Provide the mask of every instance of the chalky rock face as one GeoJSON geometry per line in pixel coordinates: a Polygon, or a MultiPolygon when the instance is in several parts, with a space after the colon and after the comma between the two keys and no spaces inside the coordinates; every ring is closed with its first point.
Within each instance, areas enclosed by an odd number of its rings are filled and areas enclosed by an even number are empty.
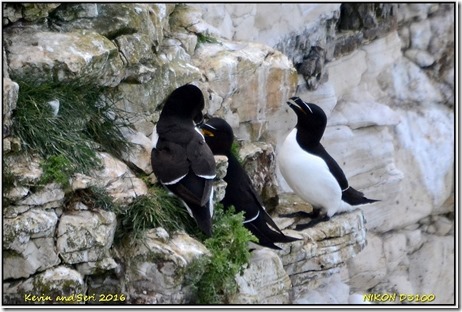
{"type": "Polygon", "coordinates": [[[184,304],[190,302],[191,298],[193,294],[191,286],[186,281],[197,273],[190,270],[194,262],[209,255],[208,250],[199,242],[187,235],[182,233],[175,234],[171,237],[163,228],[148,230],[138,243],[134,244],[130,244],[120,251],[123,255],[126,266],[127,291],[131,294],[128,302],[139,304],[184,304]]]}
{"type": "Polygon", "coordinates": [[[94,186],[105,189],[115,202],[119,204],[126,205],[130,203],[138,196],[147,194],[147,187],[145,183],[132,172],[126,164],[107,153],[99,153],[98,155],[102,162],[102,168],[98,170],[94,170],[90,175],[77,174],[72,177],[71,182],[71,187],[73,191],[84,189],[94,186]]]}
{"type": "MultiPolygon", "coordinates": [[[[453,285],[454,217],[454,3],[371,4],[234,4],[44,3],[5,3],[3,7],[3,163],[13,181],[3,193],[3,302],[35,304],[47,301],[46,296],[64,295],[73,303],[72,294],[124,294],[130,303],[189,303],[193,294],[190,269],[196,258],[207,257],[205,247],[184,234],[168,234],[159,229],[148,231],[142,244],[120,248],[112,243],[116,217],[113,213],[87,207],[78,198],[70,208],[66,201],[77,192],[95,186],[105,189],[117,203],[125,206],[148,191],[147,184],[134,173],[151,174],[149,141],[164,100],[175,88],[195,81],[204,91],[206,112],[229,121],[242,145],[242,157],[254,185],[271,204],[281,203],[274,211],[284,213],[301,209],[310,211],[310,204],[283,197],[289,189],[272,164],[282,141],[295,124],[295,117],[284,104],[287,99],[295,95],[322,107],[328,116],[328,124],[322,143],[343,169],[351,184],[380,202],[334,217],[332,221],[298,233],[289,229],[296,221],[273,214],[274,221],[290,236],[302,236],[304,240],[282,245],[283,251],[255,250],[250,263],[243,276],[236,276],[240,291],[232,300],[237,303],[294,303],[301,304],[350,302],[349,294],[384,293],[435,293],[435,303],[454,303],[453,285]],[[132,151],[121,160],[99,152],[104,167],[87,175],[77,174],[71,178],[69,190],[54,183],[41,185],[43,159],[37,155],[24,153],[22,142],[14,134],[14,112],[21,91],[17,82],[24,78],[66,81],[81,79],[112,88],[117,108],[125,111],[130,124],[125,137],[132,144],[132,151]],[[325,50],[324,67],[316,88],[308,89],[303,76],[298,74],[293,65],[302,62],[315,45],[325,50]]],[[[215,183],[215,202],[223,198],[225,185],[219,178],[215,183]]],[[[220,178],[225,173],[226,159],[217,159],[220,178]]]]}
{"type": "Polygon", "coordinates": [[[107,38],[94,32],[74,33],[36,32],[27,31],[14,32],[8,35],[6,50],[9,56],[9,64],[10,74],[13,79],[31,79],[39,81],[45,81],[54,80],[67,81],[82,77],[100,80],[103,85],[115,86],[123,79],[123,63],[117,51],[117,47],[107,38]]]}
{"type": "Polygon", "coordinates": [[[284,269],[281,260],[274,251],[265,248],[253,251],[248,268],[245,269],[243,275],[237,275],[236,279],[239,289],[238,293],[234,297],[230,299],[230,304],[286,304],[290,303],[290,299],[291,281],[287,273],[284,269]]]}
{"type": "MultiPolygon", "coordinates": [[[[358,209],[348,213],[338,214],[331,218],[330,222],[321,223],[314,227],[310,228],[298,233],[302,235],[306,240],[292,243],[290,249],[286,248],[279,252],[285,270],[291,279],[293,288],[293,294],[297,295],[307,289],[316,289],[321,283],[323,279],[332,275],[338,273],[347,260],[353,257],[361,251],[366,245],[366,232],[364,216],[361,211],[358,209]]],[[[288,232],[289,236],[298,232],[288,232]]]]}
{"type": "Polygon", "coordinates": [[[271,118],[277,118],[284,109],[283,102],[294,93],[297,79],[296,71],[285,55],[264,45],[245,42],[233,42],[220,40],[220,44],[204,44],[199,46],[194,56],[193,61],[196,66],[200,67],[209,87],[214,92],[210,94],[212,102],[207,113],[223,116],[233,128],[243,124],[234,132],[238,138],[255,141],[260,139],[270,131],[275,131],[273,135],[279,135],[279,122],[271,123],[271,118]]]}
{"type": "Polygon", "coordinates": [[[16,104],[18,97],[19,87],[17,83],[8,78],[3,78],[3,95],[2,99],[3,99],[2,113],[3,123],[2,138],[6,137],[10,133],[12,124],[12,111],[16,108],[16,104]]]}
{"type": "Polygon", "coordinates": [[[21,214],[16,217],[3,219],[3,280],[14,278],[26,278],[35,273],[43,271],[60,263],[60,260],[54,246],[54,234],[57,224],[58,218],[54,211],[39,209],[35,208],[21,214]]]}
{"type": "MultiPolygon", "coordinates": [[[[239,150],[239,155],[243,161],[243,166],[248,174],[257,193],[260,194],[263,200],[270,203],[277,200],[278,187],[278,183],[275,177],[272,173],[275,172],[276,164],[276,160],[273,145],[262,142],[256,142],[254,143],[246,143],[241,146],[239,150]]],[[[270,209],[270,206],[265,208],[270,209]]]]}
{"type": "Polygon", "coordinates": [[[214,181],[213,188],[214,193],[213,194],[213,199],[214,203],[217,203],[224,199],[227,184],[223,179],[226,175],[228,167],[228,160],[226,156],[218,155],[214,155],[215,160],[216,164],[216,177],[214,181]]]}

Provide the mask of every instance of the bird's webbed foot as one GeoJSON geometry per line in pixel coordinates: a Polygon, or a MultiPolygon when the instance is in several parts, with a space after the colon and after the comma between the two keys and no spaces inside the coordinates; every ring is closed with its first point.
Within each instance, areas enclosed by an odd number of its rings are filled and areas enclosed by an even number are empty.
{"type": "Polygon", "coordinates": [[[313,227],[319,223],[322,222],[329,221],[330,219],[330,217],[326,215],[310,220],[308,223],[302,224],[297,224],[295,228],[295,230],[299,231],[304,229],[313,227]]]}
{"type": "Polygon", "coordinates": [[[320,213],[320,209],[312,209],[314,210],[310,212],[300,211],[295,212],[286,214],[279,214],[279,217],[290,218],[306,218],[315,219],[319,217],[320,213]]]}

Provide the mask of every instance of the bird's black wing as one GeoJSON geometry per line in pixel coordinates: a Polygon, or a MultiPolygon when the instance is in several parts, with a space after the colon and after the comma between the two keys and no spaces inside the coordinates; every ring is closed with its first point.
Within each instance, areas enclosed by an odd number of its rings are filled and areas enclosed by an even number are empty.
{"type": "Polygon", "coordinates": [[[339,184],[342,190],[344,190],[349,187],[348,181],[343,171],[337,163],[328,153],[324,148],[320,142],[316,147],[312,148],[310,148],[309,152],[318,156],[322,158],[326,163],[329,169],[329,170],[335,178],[339,184]]]}
{"type": "Polygon", "coordinates": [[[216,174],[216,167],[215,160],[213,154],[203,138],[198,133],[189,143],[187,147],[187,157],[191,164],[191,168],[195,175],[205,180],[203,191],[200,202],[203,206],[209,199],[210,195],[212,191],[212,181],[216,174]]]}
{"type": "Polygon", "coordinates": [[[376,202],[377,200],[365,198],[363,193],[357,190],[350,186],[345,175],[343,171],[337,163],[328,153],[324,148],[320,142],[317,147],[313,148],[310,152],[324,159],[324,160],[328,166],[329,170],[338,182],[342,190],[342,200],[353,206],[358,205],[376,202]]]}
{"type": "Polygon", "coordinates": [[[191,167],[193,171],[196,175],[201,176],[214,177],[216,173],[216,166],[214,157],[212,152],[202,136],[198,133],[193,136],[191,140],[187,146],[187,157],[191,163],[191,167]]]}
{"type": "Polygon", "coordinates": [[[235,206],[236,212],[244,211],[245,213],[246,221],[254,218],[258,214],[260,213],[259,218],[264,221],[278,233],[283,234],[282,232],[266,211],[259,195],[255,190],[249,176],[242,167],[237,159],[232,155],[228,155],[228,172],[224,182],[228,183],[224,200],[226,204],[235,206]]]}
{"type": "Polygon", "coordinates": [[[178,179],[186,175],[189,170],[189,165],[185,148],[178,144],[169,141],[159,140],[156,147],[152,149],[151,156],[151,163],[154,173],[159,180],[164,183],[169,183],[178,179]]]}

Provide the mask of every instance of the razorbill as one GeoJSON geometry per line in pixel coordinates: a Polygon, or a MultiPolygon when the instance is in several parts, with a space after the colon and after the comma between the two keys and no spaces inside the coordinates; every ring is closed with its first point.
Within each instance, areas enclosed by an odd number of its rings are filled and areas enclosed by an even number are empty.
{"type": "Polygon", "coordinates": [[[199,88],[191,84],[187,84],[174,90],[167,99],[161,113],[155,130],[151,158],[151,162],[154,173],[162,184],[170,191],[181,199],[188,212],[196,221],[199,227],[206,235],[211,236],[212,232],[213,200],[212,202],[213,188],[212,184],[215,177],[215,160],[212,152],[206,143],[202,134],[196,127],[196,123],[203,120],[202,110],[204,106],[203,94],[199,88]]]}
{"type": "Polygon", "coordinates": [[[329,155],[320,142],[322,136],[326,128],[327,118],[323,110],[317,105],[305,102],[297,97],[292,97],[287,103],[297,115],[297,125],[287,136],[278,153],[278,162],[281,173],[288,184],[298,196],[312,205],[315,210],[311,213],[296,213],[283,216],[304,215],[314,219],[306,224],[298,225],[296,229],[301,229],[310,227],[321,221],[328,221],[335,213],[353,210],[353,206],[375,202],[376,200],[369,199],[349,185],[346,177],[342,170],[335,160],[329,155]]]}
{"type": "Polygon", "coordinates": [[[231,152],[231,148],[234,137],[233,131],[230,125],[224,120],[220,118],[212,118],[202,125],[201,129],[205,137],[207,143],[215,155],[225,155],[228,159],[228,168],[224,180],[227,184],[225,191],[225,196],[222,202],[225,209],[233,205],[237,213],[244,211],[244,226],[258,238],[260,245],[275,249],[281,249],[273,243],[277,242],[284,243],[294,241],[299,239],[285,235],[278,227],[266,211],[259,196],[253,187],[249,177],[236,158],[231,152]]]}

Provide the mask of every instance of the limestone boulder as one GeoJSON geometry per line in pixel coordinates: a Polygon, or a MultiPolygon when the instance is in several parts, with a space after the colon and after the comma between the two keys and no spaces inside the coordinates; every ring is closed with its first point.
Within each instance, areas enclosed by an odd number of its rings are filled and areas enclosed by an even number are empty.
{"type": "Polygon", "coordinates": [[[213,199],[214,203],[217,203],[224,199],[227,184],[223,179],[226,175],[228,167],[228,160],[226,156],[219,155],[215,155],[214,158],[215,158],[216,166],[216,177],[213,184],[214,191],[213,195],[213,199]]]}
{"type": "Polygon", "coordinates": [[[82,274],[83,276],[90,275],[101,275],[102,272],[108,271],[116,269],[120,269],[120,268],[116,261],[111,257],[110,257],[105,258],[101,259],[103,260],[87,262],[76,264],[76,268],[78,272],[82,274]]]}
{"type": "Polygon", "coordinates": [[[125,277],[127,281],[127,290],[130,295],[130,303],[147,304],[182,304],[190,302],[192,298],[193,290],[187,281],[198,273],[190,270],[196,260],[207,257],[209,253],[204,245],[183,233],[178,233],[170,237],[166,231],[160,228],[147,231],[141,241],[135,244],[131,243],[120,250],[126,264],[126,270],[125,277]]]}
{"type": "Polygon", "coordinates": [[[276,167],[276,162],[274,150],[272,145],[262,142],[251,143],[250,141],[242,144],[239,150],[239,155],[243,161],[243,168],[247,173],[252,182],[252,185],[265,202],[274,204],[277,199],[278,185],[277,181],[273,173],[276,167]]]}
{"type": "Polygon", "coordinates": [[[297,81],[297,75],[293,66],[283,54],[266,46],[252,43],[223,41],[219,44],[203,44],[196,51],[193,61],[197,67],[200,63],[201,70],[207,83],[207,88],[213,91],[216,98],[222,99],[220,108],[216,110],[217,115],[232,120],[238,119],[238,123],[246,123],[236,130],[236,136],[245,140],[257,140],[269,131],[277,131],[278,123],[271,123],[270,116],[277,116],[286,108],[283,104],[293,94],[297,81]]]}
{"type": "Polygon", "coordinates": [[[55,212],[51,210],[46,210],[38,208],[34,208],[13,218],[3,218],[3,248],[13,250],[20,253],[25,250],[26,246],[24,244],[28,242],[31,238],[52,237],[54,233],[57,224],[58,218],[55,212]]]}
{"type": "Polygon", "coordinates": [[[276,253],[269,249],[265,248],[253,251],[248,267],[244,271],[242,275],[237,274],[236,279],[239,290],[230,300],[230,304],[286,304],[290,303],[290,297],[291,281],[283,266],[282,262],[276,253]]]}
{"type": "Polygon", "coordinates": [[[92,186],[100,187],[106,190],[116,203],[127,205],[133,201],[133,199],[139,196],[147,194],[147,186],[141,179],[136,177],[126,164],[107,153],[98,153],[99,156],[102,162],[102,168],[98,170],[94,170],[90,175],[77,174],[72,177],[71,182],[71,187],[73,191],[88,188],[92,186]]]}
{"type": "Polygon", "coordinates": [[[141,83],[134,83],[129,80],[118,85],[115,90],[117,100],[116,106],[129,114],[131,123],[136,131],[140,132],[149,137],[152,133],[153,128],[159,117],[160,106],[172,91],[185,84],[194,82],[199,80],[201,76],[199,69],[192,64],[191,57],[182,46],[180,41],[176,39],[165,39],[159,48],[159,52],[149,65],[143,65],[142,71],[134,74],[141,83]],[[149,79],[142,78],[147,76],[149,79]]]}
{"type": "Polygon", "coordinates": [[[60,6],[60,3],[26,3],[21,5],[25,8],[23,8],[22,13],[24,19],[31,22],[35,22],[40,20],[40,19],[48,17],[56,8],[60,6]]]}
{"type": "Polygon", "coordinates": [[[21,245],[21,253],[13,250],[3,250],[3,279],[6,280],[11,278],[14,279],[27,278],[35,273],[40,272],[46,269],[51,268],[57,265],[61,262],[57,253],[53,237],[45,237],[41,238],[31,239],[30,240],[21,245]]]}
{"type": "Polygon", "coordinates": [[[16,108],[16,104],[18,99],[19,85],[10,79],[8,78],[3,78],[3,102],[2,111],[3,123],[2,138],[6,137],[10,133],[12,124],[13,123],[12,118],[12,111],[16,108]]]}
{"type": "Polygon", "coordinates": [[[95,212],[87,211],[81,211],[65,213],[61,216],[56,236],[57,238],[57,250],[65,263],[72,264],[86,262],[95,262],[107,258],[108,252],[113,242],[116,226],[116,217],[114,213],[101,210],[95,212]]]}
{"type": "Polygon", "coordinates": [[[94,31],[111,40],[121,35],[125,34],[142,33],[148,35],[150,44],[157,46],[163,39],[163,26],[166,24],[165,17],[166,4],[162,4],[154,5],[138,3],[121,3],[117,4],[113,3],[73,3],[63,5],[57,9],[51,21],[51,27],[62,32],[73,32],[79,30],[87,30],[94,31]]]}
{"type": "Polygon", "coordinates": [[[7,168],[8,168],[9,172],[13,177],[17,184],[22,186],[26,185],[35,185],[39,180],[43,173],[42,169],[40,165],[42,160],[42,158],[37,155],[26,155],[23,153],[21,153],[16,155],[17,154],[6,155],[3,159],[7,168]]]}
{"type": "Polygon", "coordinates": [[[127,68],[126,69],[124,80],[131,83],[144,83],[154,78],[157,69],[153,66],[155,55],[152,50],[150,39],[147,35],[136,33],[137,34],[124,35],[118,36],[114,41],[119,49],[121,56],[125,63],[127,68]]]}
{"type": "Polygon", "coordinates": [[[95,32],[73,32],[65,33],[49,32],[17,31],[13,29],[5,34],[6,51],[9,55],[8,62],[11,78],[16,79],[34,79],[41,82],[49,80],[56,80],[67,81],[85,77],[87,79],[95,79],[100,85],[116,86],[123,77],[123,62],[119,55],[116,45],[106,38],[95,32]]]}
{"type": "Polygon", "coordinates": [[[61,263],[54,242],[54,235],[58,220],[57,214],[52,210],[47,210],[42,207],[20,206],[15,206],[6,208],[7,214],[4,215],[3,222],[3,251],[4,255],[3,260],[3,279],[16,278],[27,278],[33,274],[54,266],[61,263]],[[22,207],[28,207],[23,210],[22,207]]]}
{"type": "Polygon", "coordinates": [[[18,205],[36,206],[40,206],[44,208],[56,208],[62,205],[64,201],[65,195],[64,191],[59,184],[55,183],[51,183],[46,185],[41,189],[34,193],[31,193],[27,196],[16,203],[18,205]]]}
{"type": "Polygon", "coordinates": [[[153,147],[151,140],[142,133],[133,130],[128,128],[124,128],[122,132],[126,140],[132,144],[127,152],[122,155],[122,157],[125,161],[134,165],[145,173],[150,174],[152,173],[151,160],[151,151],[153,147]]]}
{"type": "Polygon", "coordinates": [[[84,302],[84,296],[87,289],[82,275],[76,271],[65,266],[59,266],[47,270],[28,279],[24,280],[3,283],[3,302],[9,304],[78,304],[84,302]]]}

